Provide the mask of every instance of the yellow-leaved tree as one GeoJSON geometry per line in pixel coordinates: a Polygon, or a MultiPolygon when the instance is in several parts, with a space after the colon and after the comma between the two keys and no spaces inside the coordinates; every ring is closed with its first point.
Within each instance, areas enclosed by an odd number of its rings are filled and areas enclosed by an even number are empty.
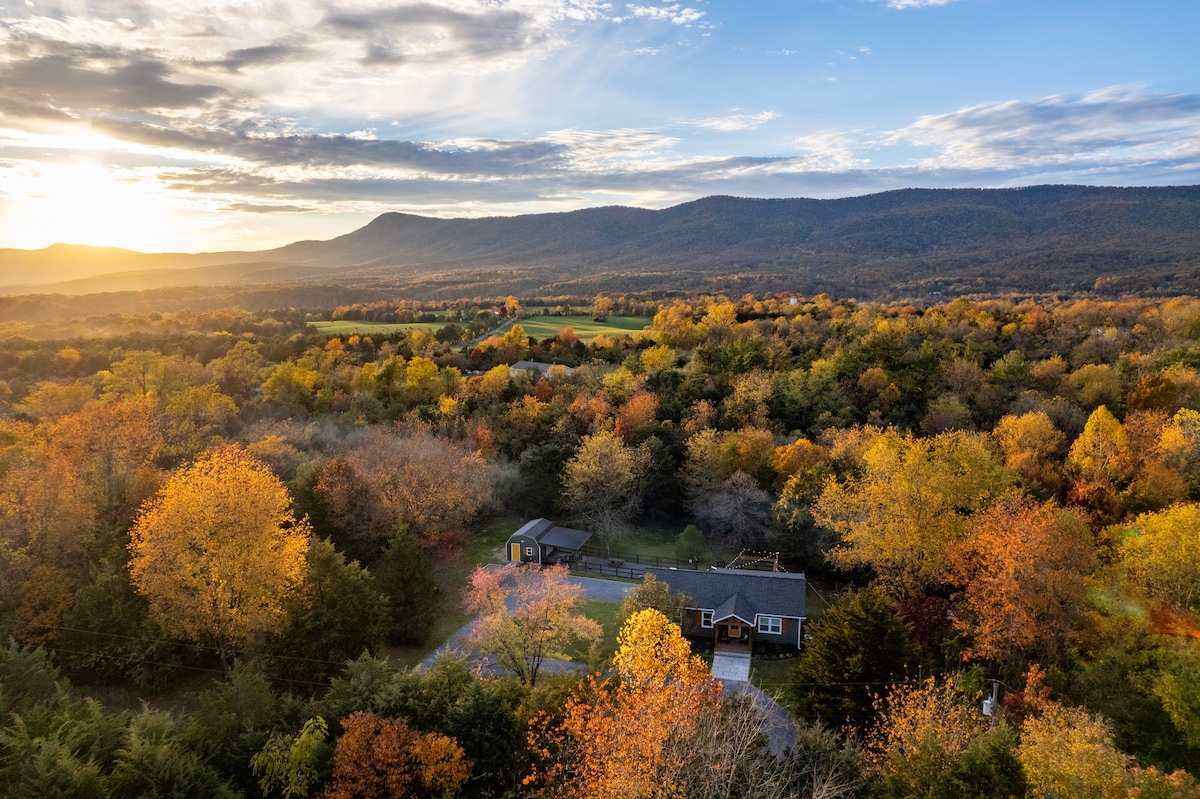
{"type": "Polygon", "coordinates": [[[841,535],[841,544],[828,555],[839,567],[873,567],[886,591],[899,598],[919,596],[942,582],[947,550],[967,537],[973,515],[1003,493],[1012,482],[1012,476],[996,461],[983,436],[955,431],[924,440],[890,430],[878,434],[862,456],[862,472],[839,482],[830,478],[812,510],[816,523],[841,535]]]}
{"type": "Polygon", "coordinates": [[[581,695],[569,697],[561,718],[543,713],[532,721],[529,742],[537,762],[525,782],[539,796],[554,799],[669,799],[689,795],[686,786],[688,772],[695,769],[693,740],[702,726],[719,714],[721,687],[700,658],[693,655],[679,628],[657,610],[645,609],[629,617],[618,637],[619,647],[612,660],[615,679],[606,684],[592,677],[581,695]]]}
{"type": "Polygon", "coordinates": [[[144,504],[131,530],[130,571],[135,589],[148,598],[152,614],[166,630],[190,639],[211,639],[227,668],[233,655],[257,635],[274,630],[284,620],[283,599],[303,581],[311,532],[306,519],[295,520],[286,488],[267,466],[237,445],[226,445],[210,450],[190,466],[173,474],[156,496],[144,504]]]}

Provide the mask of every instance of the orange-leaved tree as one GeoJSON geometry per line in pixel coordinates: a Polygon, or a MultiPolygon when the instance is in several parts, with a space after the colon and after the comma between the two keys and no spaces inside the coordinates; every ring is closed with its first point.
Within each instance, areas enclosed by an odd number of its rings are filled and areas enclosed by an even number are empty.
{"type": "Polygon", "coordinates": [[[334,751],[332,778],[322,795],[326,799],[387,799],[410,796],[414,799],[456,796],[469,777],[472,765],[454,739],[434,733],[418,733],[400,719],[390,720],[360,710],[341,720],[343,731],[334,751]]]}
{"type": "Polygon", "coordinates": [[[537,763],[525,782],[548,799],[634,799],[685,796],[687,771],[694,766],[690,743],[702,725],[719,714],[721,688],[675,626],[659,610],[645,609],[628,618],[618,638],[619,648],[613,659],[615,679],[605,684],[592,677],[581,695],[570,697],[560,719],[541,714],[532,721],[529,742],[537,763]]]}
{"type": "Polygon", "coordinates": [[[467,640],[468,647],[493,655],[499,666],[514,673],[524,684],[534,685],[543,660],[570,660],[562,649],[573,640],[596,641],[602,636],[602,630],[599,624],[578,612],[582,591],[579,585],[570,581],[569,572],[563,564],[538,570],[535,566],[510,566],[502,568],[477,568],[470,578],[470,587],[465,603],[468,611],[479,616],[467,640]]]}
{"type": "Polygon", "coordinates": [[[130,569],[134,588],[149,599],[151,613],[167,631],[193,639],[210,638],[227,667],[233,655],[256,636],[274,630],[284,619],[283,598],[303,581],[311,532],[306,519],[295,520],[286,488],[266,465],[236,445],[225,445],[209,451],[189,467],[174,473],[155,497],[144,504],[131,530],[130,569]]]}
{"type": "Polygon", "coordinates": [[[969,614],[955,622],[957,628],[972,635],[973,643],[968,655],[994,660],[1012,669],[1023,666],[1027,655],[1051,656],[1073,633],[1083,604],[1084,584],[1095,558],[1088,544],[1086,523],[1074,511],[1040,503],[1014,490],[977,515],[968,538],[948,551],[948,579],[963,587],[969,614]]]}

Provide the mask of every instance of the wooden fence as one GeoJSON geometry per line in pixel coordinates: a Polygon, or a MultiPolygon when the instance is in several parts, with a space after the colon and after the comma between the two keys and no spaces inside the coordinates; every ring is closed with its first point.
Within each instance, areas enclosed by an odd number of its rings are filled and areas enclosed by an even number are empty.
{"type": "Polygon", "coordinates": [[[609,550],[601,546],[588,543],[584,545],[580,551],[584,556],[605,561],[612,561],[611,565],[616,567],[618,561],[622,565],[630,563],[643,566],[653,566],[663,568],[698,570],[700,565],[694,561],[643,555],[638,553],[609,550]]]}
{"type": "Polygon", "coordinates": [[[571,564],[570,568],[573,573],[580,574],[595,574],[635,580],[642,580],[645,569],[637,566],[619,565],[610,562],[582,559],[571,564]]]}

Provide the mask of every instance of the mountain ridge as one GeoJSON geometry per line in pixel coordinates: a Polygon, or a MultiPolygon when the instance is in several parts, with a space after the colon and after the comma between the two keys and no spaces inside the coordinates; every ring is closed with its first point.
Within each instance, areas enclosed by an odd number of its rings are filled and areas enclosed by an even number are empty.
{"type": "Polygon", "coordinates": [[[525,289],[552,288],[563,293],[663,288],[708,289],[722,281],[753,284],[755,290],[827,291],[877,298],[970,289],[1029,291],[1082,290],[1102,284],[1152,291],[1192,291],[1200,284],[1200,186],[1154,187],[1036,186],[1016,189],[905,189],[838,199],[706,197],[658,210],[613,206],[522,216],[443,219],[396,212],[383,213],[362,227],[329,240],[307,240],[257,252],[145,254],[104,248],[91,255],[84,249],[56,245],[41,251],[0,250],[0,291],[11,294],[53,290],[68,293],[103,290],[106,275],[123,288],[135,285],[140,272],[153,285],[238,285],[313,281],[395,283],[398,290],[417,288],[436,275],[441,295],[453,290],[453,275],[510,269],[525,289]]]}

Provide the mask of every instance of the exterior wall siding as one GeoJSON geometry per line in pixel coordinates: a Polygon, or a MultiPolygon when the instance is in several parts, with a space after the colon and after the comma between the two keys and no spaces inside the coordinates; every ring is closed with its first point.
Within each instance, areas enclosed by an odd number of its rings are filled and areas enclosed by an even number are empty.
{"type": "Polygon", "coordinates": [[[526,562],[541,563],[541,552],[540,545],[532,537],[524,536],[512,536],[509,540],[509,544],[518,544],[521,549],[521,561],[526,562]],[[532,555],[527,554],[532,548],[532,555]]]}

